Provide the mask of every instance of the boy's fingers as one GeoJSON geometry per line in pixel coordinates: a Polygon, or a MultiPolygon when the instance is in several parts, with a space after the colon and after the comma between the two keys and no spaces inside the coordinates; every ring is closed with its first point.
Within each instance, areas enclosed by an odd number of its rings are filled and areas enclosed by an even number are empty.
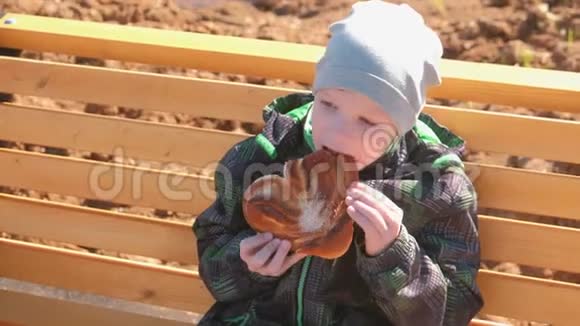
{"type": "Polygon", "coordinates": [[[386,207],[388,206],[395,205],[388,197],[384,195],[377,190],[365,185],[363,189],[362,186],[356,187],[351,189],[347,194],[354,199],[357,199],[364,202],[369,206],[375,209],[383,216],[390,216],[388,211],[386,207]]]}
{"type": "Polygon", "coordinates": [[[385,195],[376,189],[362,183],[363,186],[356,187],[351,190],[350,195],[359,199],[378,211],[382,218],[386,223],[387,226],[395,227],[397,223],[393,226],[393,222],[400,222],[403,216],[403,212],[401,208],[385,195]]]}
{"type": "Polygon", "coordinates": [[[354,200],[351,206],[358,212],[359,212],[367,218],[378,233],[379,234],[384,234],[388,229],[387,223],[378,211],[374,208],[370,206],[366,203],[360,200],[354,200]]]}
{"type": "Polygon", "coordinates": [[[257,235],[243,239],[240,244],[240,253],[242,256],[242,258],[247,258],[253,255],[256,251],[262,247],[267,243],[272,240],[273,237],[271,233],[262,233],[257,235]]]}
{"type": "Polygon", "coordinates": [[[271,261],[264,267],[264,271],[269,275],[276,276],[280,271],[291,247],[290,242],[286,241],[282,241],[279,246],[271,261]]]}
{"type": "Polygon", "coordinates": [[[273,239],[273,235],[270,233],[261,233],[251,238],[249,244],[250,249],[257,249],[261,247],[273,239]]]}
{"type": "Polygon", "coordinates": [[[358,186],[356,187],[351,188],[347,194],[356,199],[364,200],[364,201],[370,203],[368,204],[374,203],[383,199],[379,192],[375,192],[373,188],[367,187],[358,186]]]}
{"type": "Polygon", "coordinates": [[[264,266],[272,256],[277,249],[280,244],[280,239],[274,239],[268,243],[255,254],[250,260],[250,268],[254,270],[258,270],[264,266]]]}
{"type": "Polygon", "coordinates": [[[347,212],[356,223],[362,228],[364,232],[366,237],[372,236],[373,237],[378,237],[377,231],[376,229],[368,219],[353,206],[348,206],[347,208],[347,212]]]}
{"type": "Polygon", "coordinates": [[[367,197],[375,200],[379,200],[384,201],[387,203],[393,203],[391,199],[383,193],[380,191],[364,183],[360,182],[355,182],[349,189],[353,191],[357,190],[367,195],[367,197]]]}

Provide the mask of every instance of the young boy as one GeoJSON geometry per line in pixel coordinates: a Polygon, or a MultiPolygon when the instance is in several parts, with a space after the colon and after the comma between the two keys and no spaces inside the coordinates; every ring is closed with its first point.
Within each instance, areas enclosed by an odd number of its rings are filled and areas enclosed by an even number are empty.
{"type": "Polygon", "coordinates": [[[467,325],[484,304],[475,280],[480,260],[476,210],[476,194],[459,158],[464,148],[462,140],[421,112],[428,88],[441,83],[437,65],[442,53],[441,42],[435,33],[425,25],[421,16],[407,5],[399,5],[374,0],[355,4],[347,17],[330,26],[331,36],[324,55],[318,64],[312,94],[292,94],[275,100],[264,109],[265,127],[261,133],[238,144],[226,153],[215,176],[217,197],[215,202],[196,219],[193,227],[198,243],[200,275],[217,302],[204,316],[201,325],[467,325]],[[250,182],[269,172],[267,168],[255,170],[255,166],[266,167],[300,157],[324,147],[355,157],[360,180],[349,187],[346,198],[347,213],[355,223],[355,236],[350,248],[343,256],[331,260],[291,253],[289,242],[276,239],[270,234],[256,234],[245,221],[242,210],[242,195],[250,182]]]}

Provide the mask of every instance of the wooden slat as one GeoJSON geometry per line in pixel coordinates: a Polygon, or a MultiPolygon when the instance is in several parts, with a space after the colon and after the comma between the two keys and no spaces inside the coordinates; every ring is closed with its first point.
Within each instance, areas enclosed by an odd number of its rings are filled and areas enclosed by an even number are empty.
{"type": "MultiPolygon", "coordinates": [[[[108,200],[138,206],[154,207],[197,214],[209,206],[215,195],[211,178],[165,172],[106,163],[96,163],[80,159],[66,158],[4,149],[0,149],[0,182],[6,186],[25,188],[83,197],[108,200]],[[94,191],[97,187],[91,181],[91,175],[98,176],[96,172],[105,171],[102,175],[103,188],[110,189],[116,176],[121,188],[116,196],[107,197],[94,191]],[[183,179],[176,185],[172,184],[173,175],[183,179]],[[67,177],[62,177],[65,170],[67,177]]],[[[485,165],[467,163],[479,195],[479,206],[579,220],[580,210],[577,200],[580,196],[580,177],[485,165]]]]}
{"type": "MultiPolygon", "coordinates": [[[[103,211],[89,208],[0,194],[0,230],[18,234],[73,243],[81,245],[164,259],[196,264],[197,258],[195,238],[189,224],[164,221],[125,214],[103,211]],[[148,241],[153,234],[157,238],[155,242],[148,241]],[[63,229],[61,225],[68,225],[63,229]]],[[[580,230],[576,229],[498,218],[483,215],[479,216],[483,258],[498,261],[508,261],[526,265],[542,267],[571,272],[580,272],[580,261],[574,258],[580,250],[580,230]]]]}
{"type": "Polygon", "coordinates": [[[226,82],[114,69],[49,62],[44,62],[20,58],[0,57],[0,91],[4,92],[81,101],[91,103],[114,105],[151,110],[191,114],[197,116],[237,120],[262,123],[261,109],[273,99],[298,90],[230,82],[226,82]]]}
{"type": "MultiPolygon", "coordinates": [[[[0,194],[0,230],[23,235],[72,243],[86,246],[163,259],[197,264],[196,242],[190,224],[153,219],[132,215],[106,211],[3,194],[0,194]],[[148,241],[154,235],[156,242],[148,241]]],[[[575,258],[580,249],[580,230],[576,229],[528,222],[511,220],[482,215],[479,216],[483,258],[498,261],[506,261],[570,272],[580,272],[580,261],[575,258]]]]}
{"type": "Polygon", "coordinates": [[[576,326],[578,321],[578,303],[580,299],[580,285],[536,278],[501,273],[492,271],[481,270],[478,277],[478,283],[481,288],[485,302],[482,313],[525,320],[548,323],[555,326],[576,326]]]}
{"type": "Polygon", "coordinates": [[[11,323],[3,321],[0,321],[0,326],[24,326],[23,324],[19,324],[11,323]]]}
{"type": "Polygon", "coordinates": [[[466,162],[465,166],[478,192],[478,204],[482,207],[549,216],[575,220],[580,220],[580,205],[577,200],[580,196],[580,177],[561,174],[536,172],[529,170],[466,162]]]}
{"type": "Polygon", "coordinates": [[[578,146],[578,139],[580,139],[580,122],[551,119],[492,112],[478,111],[438,106],[426,106],[424,111],[432,116],[440,123],[465,139],[470,150],[506,153],[528,157],[575,163],[580,163],[580,150],[569,150],[578,146]]]}
{"type": "Polygon", "coordinates": [[[322,53],[319,46],[267,41],[256,39],[252,40],[228,36],[217,37],[209,34],[184,32],[131,26],[124,26],[107,23],[84,22],[80,25],[78,21],[8,13],[0,22],[0,46],[70,54],[99,58],[104,58],[153,64],[186,67],[214,71],[233,72],[252,75],[275,77],[274,75],[303,81],[310,80],[313,72],[313,64],[322,53]],[[14,19],[17,23],[9,25],[2,24],[7,19],[14,19]],[[44,45],[37,43],[42,38],[44,45]]]}
{"type": "Polygon", "coordinates": [[[119,252],[193,264],[197,264],[196,240],[190,225],[185,223],[174,222],[77,206],[4,194],[0,194],[0,231],[50,240],[60,241],[89,247],[105,249],[119,252]]]}
{"type": "Polygon", "coordinates": [[[79,113],[13,105],[9,104],[0,105],[0,139],[49,146],[79,149],[84,150],[110,154],[115,154],[121,151],[124,157],[136,158],[171,163],[187,164],[202,168],[218,161],[224,154],[226,150],[250,135],[205,129],[178,126],[79,113]],[[22,128],[22,121],[26,121],[26,128],[22,128]],[[199,148],[202,143],[204,148],[199,148]]]}
{"type": "Polygon", "coordinates": [[[25,325],[30,326],[85,325],[90,326],[113,325],[176,326],[194,325],[194,323],[161,318],[149,315],[120,310],[103,305],[90,304],[57,298],[50,295],[27,292],[20,289],[6,289],[0,288],[0,318],[12,323],[0,322],[0,326],[8,326],[25,325]]]}
{"type": "MultiPolygon", "coordinates": [[[[17,284],[11,287],[4,284],[8,279],[0,279],[0,316],[5,320],[10,320],[10,323],[0,320],[0,326],[47,325],[93,325],[97,326],[104,325],[157,325],[161,326],[180,325],[194,325],[201,315],[189,317],[187,322],[151,316],[155,311],[148,312],[149,315],[136,313],[127,309],[121,310],[118,306],[120,300],[116,299],[106,298],[105,304],[95,304],[101,297],[93,299],[91,295],[82,294],[82,301],[78,296],[71,299],[65,299],[54,294],[52,289],[33,283],[10,280],[10,285],[17,284]],[[25,284],[29,287],[34,286],[34,291],[23,289],[21,284],[25,284]],[[30,314],[29,311],[35,311],[35,314],[30,314]]],[[[501,326],[505,324],[478,319],[474,319],[468,325],[473,326],[501,326]]],[[[138,305],[124,300],[122,303],[133,305],[138,305]]]]}
{"type": "Polygon", "coordinates": [[[473,180],[478,193],[478,202],[480,207],[493,208],[504,210],[557,217],[575,220],[580,220],[580,181],[580,177],[560,174],[538,172],[529,170],[470,163],[465,163],[473,180]]]}
{"type": "MultiPolygon", "coordinates": [[[[274,98],[295,92],[305,92],[300,90],[188,78],[39,61],[16,58],[0,58],[0,91],[23,94],[69,99],[82,101],[173,112],[181,112],[215,118],[232,119],[255,122],[263,122],[260,113],[262,107],[274,98]],[[215,94],[227,94],[227,96],[215,96],[215,94]]],[[[566,162],[580,163],[580,151],[570,151],[576,139],[580,138],[580,122],[513,115],[428,105],[424,110],[450,129],[465,138],[471,150],[499,152],[566,162]]],[[[88,147],[97,141],[102,143],[96,150],[110,151],[113,143],[124,142],[126,150],[133,150],[134,146],[127,146],[131,135],[163,142],[172,146],[144,146],[142,141],[134,152],[145,157],[194,161],[201,161],[197,152],[184,150],[166,152],[164,148],[171,148],[189,144],[201,138],[210,143],[214,134],[223,146],[207,146],[210,151],[224,152],[231,143],[245,136],[217,134],[201,129],[196,134],[188,133],[189,129],[183,129],[179,134],[168,127],[164,127],[156,132],[146,130],[143,123],[125,124],[114,124],[112,118],[104,117],[97,121],[111,122],[105,126],[91,126],[96,129],[105,127],[113,142],[81,136],[93,133],[72,132],[72,128],[63,128],[62,132],[47,138],[39,132],[30,132],[36,129],[13,128],[4,130],[2,136],[21,135],[32,142],[41,136],[47,141],[66,132],[68,136],[52,141],[88,147]],[[115,137],[121,131],[126,131],[126,137],[115,137]],[[146,132],[151,136],[141,135],[146,132]],[[190,137],[182,137],[183,133],[190,137]]],[[[3,118],[8,127],[17,125],[9,121],[23,121],[21,115],[41,115],[38,121],[59,119],[55,112],[49,118],[41,111],[21,110],[25,112],[13,110],[0,111],[0,124],[3,118]]],[[[79,115],[69,115],[70,120],[58,120],[54,122],[63,125],[79,115]]],[[[208,157],[219,157],[218,153],[208,157]]]]}
{"type": "MultiPolygon", "coordinates": [[[[129,26],[14,14],[8,14],[0,20],[0,46],[61,53],[162,65],[180,66],[199,69],[287,79],[308,83],[312,82],[316,63],[325,49],[319,46],[175,31],[129,26]],[[15,19],[15,24],[2,24],[7,19],[15,19]]],[[[529,107],[533,108],[580,112],[580,75],[576,73],[490,64],[474,63],[443,59],[442,64],[443,85],[430,91],[429,96],[529,107]]]]}
{"type": "Polygon", "coordinates": [[[480,236],[482,248],[482,258],[496,261],[517,263],[532,266],[543,267],[567,272],[580,273],[580,260],[578,256],[580,249],[580,229],[569,228],[528,222],[504,219],[495,217],[480,215],[479,222],[480,236]]]}
{"type": "MultiPolygon", "coordinates": [[[[104,295],[124,299],[198,312],[205,311],[213,301],[195,272],[118,260],[113,258],[92,255],[4,239],[0,239],[0,253],[3,258],[3,263],[0,267],[0,276],[21,279],[21,280],[104,295]]],[[[577,311],[576,304],[580,298],[580,285],[506,274],[489,271],[480,271],[478,278],[486,303],[483,312],[488,314],[553,323],[555,325],[570,325],[577,311]]]]}
{"type": "Polygon", "coordinates": [[[506,65],[470,62],[455,60],[442,60],[441,69],[444,77],[442,86],[434,88],[429,92],[429,96],[439,98],[450,98],[467,101],[508,105],[539,109],[549,109],[580,113],[580,73],[534,68],[518,67],[506,65]]]}
{"type": "Polygon", "coordinates": [[[151,207],[176,211],[198,214],[210,205],[215,196],[212,178],[186,174],[127,166],[116,164],[90,161],[82,159],[63,157],[6,149],[0,149],[0,184],[5,186],[22,188],[100,200],[104,200],[134,206],[151,207]]]}
{"type": "Polygon", "coordinates": [[[162,306],[195,312],[205,312],[214,300],[206,289],[197,272],[165,266],[147,264],[109,257],[90,254],[0,238],[0,256],[2,260],[0,267],[0,276],[67,289],[107,296],[115,298],[162,306]]]}

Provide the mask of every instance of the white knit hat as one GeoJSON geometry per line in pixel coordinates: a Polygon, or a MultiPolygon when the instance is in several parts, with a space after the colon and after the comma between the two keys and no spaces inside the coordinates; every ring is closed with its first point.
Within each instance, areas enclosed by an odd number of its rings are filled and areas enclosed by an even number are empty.
{"type": "Polygon", "coordinates": [[[437,65],[443,53],[442,44],[436,33],[425,24],[422,16],[406,4],[399,5],[377,0],[356,2],[347,17],[330,25],[331,36],[323,56],[317,64],[313,89],[314,95],[319,89],[330,88],[343,88],[359,92],[374,100],[390,115],[398,129],[400,136],[412,128],[426,101],[426,92],[428,87],[441,84],[441,80],[437,65]]]}

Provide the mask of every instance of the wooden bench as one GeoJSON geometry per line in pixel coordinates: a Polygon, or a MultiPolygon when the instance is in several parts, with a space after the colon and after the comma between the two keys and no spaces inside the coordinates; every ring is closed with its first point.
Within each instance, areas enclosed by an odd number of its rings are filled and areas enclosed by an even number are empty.
{"type": "MultiPolygon", "coordinates": [[[[203,313],[213,301],[196,272],[197,254],[191,224],[10,194],[0,192],[0,232],[179,262],[174,266],[153,264],[0,237],[0,320],[16,325],[104,325],[185,325],[185,320],[163,316],[164,309],[203,313]],[[35,286],[62,289],[113,300],[114,304],[101,304],[35,291],[35,286]],[[129,303],[154,305],[156,313],[121,307],[129,303]]],[[[44,192],[197,215],[212,202],[212,174],[205,174],[230,146],[252,135],[6,103],[0,103],[0,140],[101,153],[152,161],[147,167],[122,162],[112,163],[12,148],[0,148],[0,186],[44,192]],[[185,173],[170,169],[172,162],[190,167],[185,173]]],[[[49,18],[7,13],[0,18],[0,47],[213,71],[285,79],[309,84],[323,47],[49,18]]],[[[229,82],[0,56],[0,92],[76,101],[260,123],[262,107],[272,99],[297,90],[229,82]]],[[[431,92],[430,97],[525,107],[542,110],[580,113],[580,74],[446,60],[442,64],[444,84],[431,92]]],[[[580,122],[429,105],[425,111],[466,139],[471,150],[495,152],[580,164],[580,122]]],[[[467,163],[480,197],[479,207],[555,217],[575,221],[580,220],[580,177],[490,165],[467,163]]],[[[509,262],[580,274],[580,229],[483,215],[479,216],[483,260],[509,262]]],[[[560,325],[579,325],[580,285],[482,269],[478,278],[486,303],[482,313],[560,325]]],[[[494,324],[475,319],[472,324],[494,324]]]]}

